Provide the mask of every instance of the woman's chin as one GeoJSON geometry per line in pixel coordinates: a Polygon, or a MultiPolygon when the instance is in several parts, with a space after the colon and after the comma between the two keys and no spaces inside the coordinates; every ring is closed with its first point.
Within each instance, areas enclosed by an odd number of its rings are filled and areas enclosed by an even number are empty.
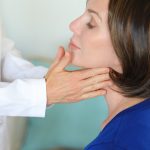
{"type": "Polygon", "coordinates": [[[74,53],[72,53],[72,59],[70,63],[72,65],[83,68],[93,68],[93,66],[91,65],[92,64],[84,60],[84,58],[80,55],[78,55],[74,53]]]}

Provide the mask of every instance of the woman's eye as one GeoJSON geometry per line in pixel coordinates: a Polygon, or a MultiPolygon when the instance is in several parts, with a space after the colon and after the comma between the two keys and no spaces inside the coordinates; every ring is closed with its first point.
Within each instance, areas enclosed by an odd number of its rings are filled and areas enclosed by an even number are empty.
{"type": "Polygon", "coordinates": [[[90,23],[87,23],[87,27],[90,29],[94,28],[95,26],[90,23]]]}

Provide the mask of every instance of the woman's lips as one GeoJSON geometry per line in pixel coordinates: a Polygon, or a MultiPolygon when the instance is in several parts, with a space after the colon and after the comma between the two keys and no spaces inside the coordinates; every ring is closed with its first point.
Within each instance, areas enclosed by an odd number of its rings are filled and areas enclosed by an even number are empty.
{"type": "Polygon", "coordinates": [[[74,49],[78,49],[79,50],[80,49],[77,45],[72,42],[69,43],[69,48],[74,49]]]}

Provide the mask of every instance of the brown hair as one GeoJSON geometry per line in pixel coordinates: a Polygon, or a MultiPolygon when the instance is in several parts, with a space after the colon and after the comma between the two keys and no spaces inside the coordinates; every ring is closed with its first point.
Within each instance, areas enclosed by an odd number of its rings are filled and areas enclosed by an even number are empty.
{"type": "Polygon", "coordinates": [[[110,74],[110,76],[114,82],[121,90],[123,95],[129,97],[147,98],[150,97],[150,0],[110,0],[109,4],[108,23],[113,46],[122,66],[123,73],[121,74],[113,70],[110,74]]]}

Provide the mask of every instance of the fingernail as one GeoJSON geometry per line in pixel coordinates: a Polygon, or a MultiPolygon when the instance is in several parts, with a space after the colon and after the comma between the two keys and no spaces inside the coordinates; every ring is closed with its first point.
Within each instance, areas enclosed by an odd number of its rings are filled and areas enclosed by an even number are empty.
{"type": "Polygon", "coordinates": [[[58,49],[60,49],[58,50],[62,49],[61,45],[58,49]]]}

